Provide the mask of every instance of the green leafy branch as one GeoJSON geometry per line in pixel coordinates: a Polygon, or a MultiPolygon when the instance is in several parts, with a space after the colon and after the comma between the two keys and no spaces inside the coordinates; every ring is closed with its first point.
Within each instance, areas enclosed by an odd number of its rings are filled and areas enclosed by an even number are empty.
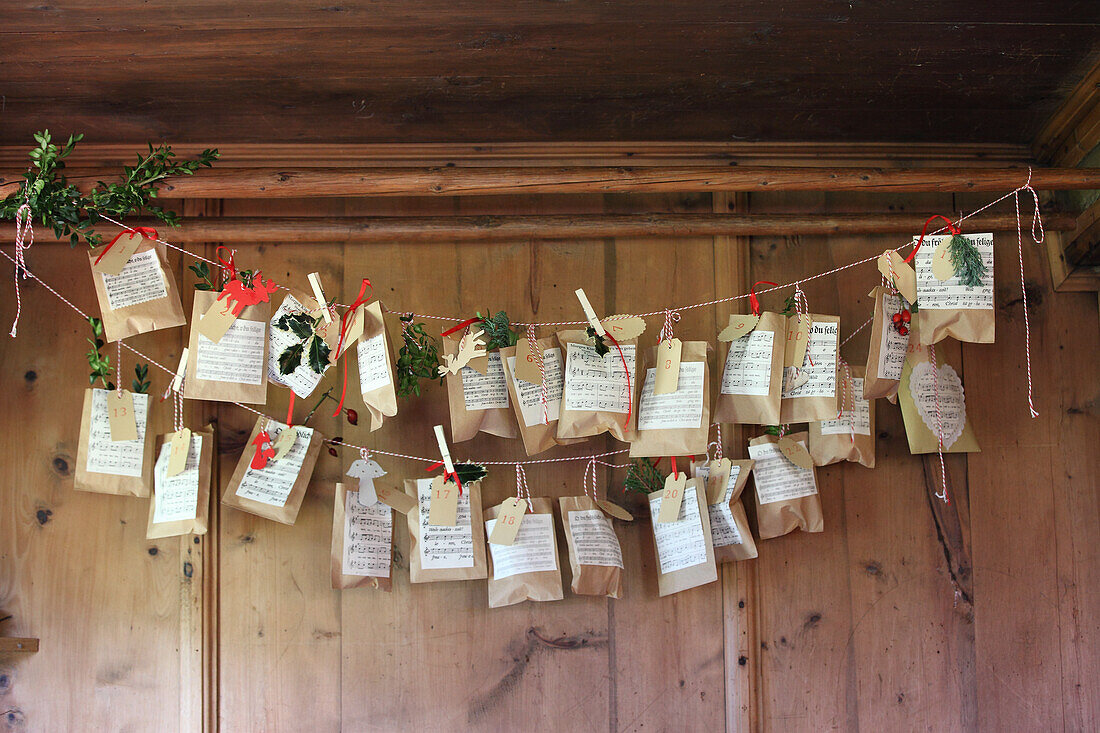
{"type": "Polygon", "coordinates": [[[438,376],[438,369],[440,362],[438,348],[434,340],[424,331],[424,323],[412,324],[412,316],[404,316],[400,317],[402,326],[403,345],[399,351],[395,369],[398,381],[397,394],[403,397],[413,395],[420,396],[420,379],[432,380],[439,378],[441,386],[444,380],[438,376]]]}
{"type": "Polygon", "coordinates": [[[162,181],[175,176],[192,175],[203,167],[210,167],[219,156],[218,149],[205,149],[194,160],[177,160],[170,145],[148,146],[148,154],[137,154],[135,166],[124,166],[120,182],[108,183],[101,181],[84,196],[75,184],[70,184],[64,174],[65,160],[83,138],[83,134],[70,135],[64,145],[53,144],[50,132],[46,130],[33,135],[37,146],[28,153],[32,165],[23,176],[24,182],[17,191],[0,201],[0,219],[14,219],[19,208],[26,202],[30,207],[33,219],[50,228],[58,239],[68,238],[74,247],[81,237],[91,246],[102,244],[102,236],[94,232],[94,225],[104,216],[120,219],[139,212],[146,212],[170,226],[178,226],[180,220],[176,213],[152,204],[158,193],[155,186],[162,181]]]}
{"type": "Polygon", "coordinates": [[[484,316],[479,312],[475,313],[479,319],[477,326],[484,331],[485,349],[490,350],[511,346],[515,346],[519,338],[519,333],[512,328],[507,313],[499,310],[494,316],[484,316]]]}
{"type": "Polygon", "coordinates": [[[293,333],[300,341],[287,347],[280,355],[278,359],[280,374],[285,375],[292,374],[302,364],[303,356],[308,351],[308,363],[311,370],[322,375],[329,362],[331,348],[317,332],[323,318],[319,316],[315,318],[305,313],[288,313],[277,319],[274,325],[281,330],[293,333]]]}
{"type": "Polygon", "coordinates": [[[109,357],[100,353],[100,349],[105,345],[103,324],[101,320],[90,316],[88,320],[93,333],[93,338],[85,339],[93,346],[86,354],[90,369],[90,384],[94,386],[99,379],[103,386],[107,390],[115,390],[115,385],[107,379],[112,372],[109,357]]]}
{"type": "Polygon", "coordinates": [[[955,234],[949,239],[948,250],[955,275],[959,277],[961,284],[970,288],[981,286],[983,278],[987,271],[977,247],[966,236],[955,234]]]}
{"type": "Polygon", "coordinates": [[[641,458],[631,462],[624,484],[625,491],[632,491],[643,494],[648,494],[664,489],[665,478],[656,467],[654,462],[647,458],[641,458]]]}
{"type": "Polygon", "coordinates": [[[210,270],[209,265],[205,262],[201,262],[189,266],[189,269],[201,280],[193,286],[199,291],[221,291],[216,285],[210,270]]]}

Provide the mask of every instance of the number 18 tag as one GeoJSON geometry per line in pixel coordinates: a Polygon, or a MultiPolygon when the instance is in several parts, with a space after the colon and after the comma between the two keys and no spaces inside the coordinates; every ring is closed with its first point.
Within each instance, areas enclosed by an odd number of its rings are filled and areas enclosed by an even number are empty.
{"type": "Polygon", "coordinates": [[[429,505],[429,511],[428,524],[435,526],[457,526],[457,512],[458,490],[457,484],[452,482],[445,482],[442,476],[436,476],[432,481],[429,505]]]}
{"type": "Polygon", "coordinates": [[[138,439],[136,421],[134,414],[133,399],[132,394],[124,390],[112,390],[107,397],[107,404],[111,441],[123,441],[134,440],[138,439]]]}
{"type": "Polygon", "coordinates": [[[489,538],[490,543],[500,545],[513,545],[527,507],[526,499],[511,497],[502,502],[499,508],[492,532],[489,538]]]}

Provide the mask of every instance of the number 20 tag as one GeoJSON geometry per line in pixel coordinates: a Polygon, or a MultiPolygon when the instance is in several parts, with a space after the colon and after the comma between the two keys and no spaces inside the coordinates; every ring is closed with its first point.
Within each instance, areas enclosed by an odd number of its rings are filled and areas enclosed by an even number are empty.
{"type": "Polygon", "coordinates": [[[489,539],[490,543],[500,545],[513,545],[528,504],[525,499],[513,497],[504,500],[500,506],[489,539]]]}

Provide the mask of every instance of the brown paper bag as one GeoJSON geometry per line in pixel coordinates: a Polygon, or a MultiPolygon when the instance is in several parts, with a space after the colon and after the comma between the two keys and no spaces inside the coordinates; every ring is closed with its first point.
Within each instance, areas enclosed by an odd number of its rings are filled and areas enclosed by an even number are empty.
{"type": "MultiPolygon", "coordinates": [[[[903,370],[898,393],[904,424],[911,454],[938,453],[938,442],[935,431],[937,423],[936,408],[936,387],[933,377],[928,346],[921,346],[919,340],[913,338],[903,370]]],[[[949,453],[981,452],[965,406],[965,392],[960,376],[952,365],[946,364],[941,354],[937,354],[940,408],[939,423],[944,436],[943,452],[949,453]]]]}
{"type": "MultiPolygon", "coordinates": [[[[756,462],[753,469],[757,503],[757,522],[760,539],[774,538],[798,529],[808,532],[823,532],[823,515],[817,487],[815,468],[804,469],[794,464],[778,450],[779,437],[765,434],[750,441],[748,450],[750,455],[756,462]]],[[[800,432],[790,436],[794,441],[806,444],[807,432],[800,432]]]]}
{"type": "Polygon", "coordinates": [[[252,404],[266,403],[267,387],[267,366],[269,345],[267,331],[271,303],[266,302],[246,307],[217,345],[198,333],[198,322],[215,301],[219,293],[198,290],[194,297],[184,391],[184,398],[252,404]]]}
{"type": "Polygon", "coordinates": [[[330,324],[323,320],[321,307],[315,297],[297,288],[290,288],[273,315],[269,319],[267,330],[268,349],[266,366],[268,382],[291,389],[298,397],[308,398],[314,391],[331,365],[335,363],[340,337],[340,321],[335,318],[330,324]],[[296,368],[288,374],[281,374],[280,357],[288,349],[302,343],[303,339],[290,330],[283,330],[276,325],[283,317],[302,313],[321,320],[315,331],[329,348],[330,354],[323,372],[319,374],[309,365],[308,348],[304,351],[296,368]]]}
{"type": "Polygon", "coordinates": [[[725,345],[721,384],[714,414],[714,421],[720,423],[732,423],[774,425],[779,423],[783,375],[783,362],[786,339],[786,317],[774,312],[763,312],[758,323],[752,332],[725,345]]]}
{"type": "Polygon", "coordinates": [[[250,467],[255,450],[255,443],[262,430],[266,430],[273,443],[288,426],[267,417],[259,417],[221,499],[221,504],[285,524],[293,525],[308,487],[323,441],[323,436],[314,429],[303,426],[294,426],[298,433],[294,445],[283,458],[269,461],[263,469],[257,470],[250,467]]]}
{"type": "Polygon", "coordinates": [[[380,303],[376,301],[367,305],[364,310],[365,321],[363,330],[359,337],[356,352],[362,398],[371,416],[371,432],[383,426],[384,418],[397,416],[397,403],[395,389],[394,367],[390,344],[387,338],[380,303]]]}
{"type": "MultiPolygon", "coordinates": [[[[787,388],[796,372],[794,367],[784,367],[784,386],[781,403],[780,420],[782,424],[816,421],[835,418],[837,413],[837,384],[839,341],[839,316],[811,314],[810,333],[805,358],[801,369],[803,374],[809,376],[809,381],[794,389],[787,388]]],[[[797,316],[791,316],[789,323],[793,323],[797,316]]]]}
{"type": "Polygon", "coordinates": [[[421,479],[406,479],[404,483],[405,493],[417,500],[417,506],[408,512],[407,519],[410,536],[409,561],[411,583],[484,579],[487,575],[485,528],[482,511],[480,482],[464,484],[458,505],[458,525],[454,527],[438,527],[427,524],[430,508],[431,478],[421,479]]]}
{"type": "Polygon", "coordinates": [[[332,588],[337,589],[368,587],[387,592],[392,591],[392,569],[394,525],[393,510],[381,501],[370,507],[360,506],[358,498],[358,490],[338,482],[335,490],[330,569],[332,588]]]}
{"type": "MultiPolygon", "coordinates": [[[[152,240],[143,239],[121,273],[115,277],[92,269],[92,274],[106,339],[110,342],[147,332],[179,326],[186,322],[174,276],[166,263],[166,247],[152,240]]],[[[89,251],[89,261],[92,266],[107,245],[89,251]]]]}
{"type": "Polygon", "coordinates": [[[520,435],[528,456],[534,455],[557,445],[566,445],[583,442],[584,438],[568,439],[557,439],[557,427],[563,381],[563,363],[561,350],[551,337],[536,340],[537,347],[543,350],[547,392],[546,418],[549,422],[543,423],[542,386],[515,379],[514,364],[516,356],[516,347],[505,347],[500,349],[508,384],[510,402],[514,409],[520,435]]]}
{"type": "Polygon", "coordinates": [[[992,233],[962,235],[974,243],[986,267],[986,272],[980,286],[966,287],[956,275],[945,281],[938,280],[933,273],[932,266],[939,244],[950,239],[951,235],[926,236],[914,259],[917,280],[918,314],[920,338],[923,345],[934,344],[949,336],[963,342],[993,343],[995,339],[994,254],[992,233]]]}
{"type": "MultiPolygon", "coordinates": [[[[538,497],[531,499],[528,511],[524,516],[513,544],[509,546],[489,543],[488,602],[491,609],[527,601],[552,601],[564,599],[560,565],[558,557],[551,498],[538,497]]],[[[494,506],[486,510],[486,537],[490,534],[500,506],[494,506]]]]}
{"type": "Polygon", "coordinates": [[[708,359],[709,343],[702,341],[684,341],[681,348],[681,362],[677,392],[664,395],[654,395],[655,369],[649,365],[656,363],[657,347],[647,349],[641,374],[645,376],[639,403],[636,436],[630,446],[630,457],[676,456],[706,453],[710,424],[710,379],[708,359]],[[697,402],[692,400],[693,395],[699,398],[697,402]]]}
{"type": "MultiPolygon", "coordinates": [[[[758,552],[747,519],[746,511],[741,500],[741,495],[747,484],[754,460],[732,460],[729,478],[723,497],[715,504],[708,503],[708,509],[711,539],[714,547],[715,561],[719,564],[757,558],[758,552]]],[[[691,465],[692,475],[705,482],[709,472],[708,461],[693,461],[691,465]]]]}
{"type": "Polygon", "coordinates": [[[659,524],[658,519],[663,491],[657,491],[649,494],[649,500],[658,578],[659,596],[664,596],[716,581],[718,577],[709,524],[709,513],[706,508],[705,491],[703,484],[699,479],[689,478],[685,488],[678,521],[659,524]]]}
{"type": "Polygon", "coordinates": [[[171,478],[166,476],[171,434],[162,435],[159,454],[154,467],[154,489],[150,504],[146,539],[154,539],[188,534],[203,535],[208,530],[212,469],[212,459],[216,438],[211,424],[206,431],[191,431],[192,442],[183,473],[171,478]],[[196,488],[194,512],[191,517],[189,494],[192,486],[196,488]]]}
{"type": "Polygon", "coordinates": [[[604,357],[598,357],[584,330],[569,330],[556,333],[565,357],[565,382],[558,425],[558,438],[574,438],[594,436],[605,432],[622,441],[629,442],[635,439],[638,388],[637,369],[637,338],[619,342],[624,355],[608,339],[609,353],[604,357]],[[623,358],[625,356],[629,380],[623,369],[623,358]],[[605,358],[609,367],[608,372],[602,369],[605,358]],[[601,385],[605,390],[597,394],[601,385]]]}
{"type": "MultiPolygon", "coordinates": [[[[902,312],[905,307],[903,299],[889,288],[878,286],[871,291],[870,295],[875,300],[869,347],[863,381],[863,399],[887,398],[897,393],[910,335],[901,335],[892,323],[894,314],[902,312]]],[[[907,329],[912,327],[906,323],[907,329]]]]}
{"type": "MultiPolygon", "coordinates": [[[[468,366],[460,370],[459,375],[448,374],[446,378],[452,433],[452,442],[462,442],[474,438],[479,431],[505,438],[516,438],[519,432],[510,405],[507,380],[499,350],[491,350],[486,358],[488,363],[485,375],[468,366]]],[[[443,336],[444,354],[455,354],[458,350],[460,339],[443,336]]]]}
{"type": "Polygon", "coordinates": [[[574,594],[620,598],[622,594],[623,561],[620,543],[614,528],[613,520],[601,510],[593,499],[587,496],[560,497],[559,501],[572,575],[571,589],[574,594]]]}
{"type": "Polygon", "coordinates": [[[850,367],[851,379],[846,376],[842,368],[839,394],[840,414],[837,419],[809,423],[808,448],[815,466],[822,466],[844,461],[858,463],[869,468],[875,468],[875,401],[862,398],[865,388],[863,367],[850,367]]]}
{"type": "Polygon", "coordinates": [[[112,391],[90,388],[85,390],[74,484],[74,489],[98,493],[149,497],[152,483],[154,444],[152,433],[147,429],[149,412],[149,395],[132,393],[138,440],[112,442],[107,411],[112,391]]]}

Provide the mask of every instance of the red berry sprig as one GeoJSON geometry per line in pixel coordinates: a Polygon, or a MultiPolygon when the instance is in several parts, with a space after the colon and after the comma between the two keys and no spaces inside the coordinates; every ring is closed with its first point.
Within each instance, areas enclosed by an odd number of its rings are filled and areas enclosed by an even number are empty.
{"type": "Polygon", "coordinates": [[[907,335],[909,333],[909,329],[908,325],[911,321],[911,312],[907,309],[903,309],[903,310],[893,315],[892,320],[893,326],[898,333],[903,336],[907,335]]]}

